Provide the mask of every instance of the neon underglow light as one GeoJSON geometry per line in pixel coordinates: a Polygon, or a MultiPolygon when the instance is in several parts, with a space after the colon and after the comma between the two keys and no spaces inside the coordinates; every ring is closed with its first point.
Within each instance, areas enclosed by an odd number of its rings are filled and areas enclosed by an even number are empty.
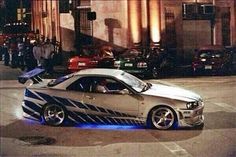
{"type": "Polygon", "coordinates": [[[75,126],[82,129],[93,129],[108,130],[128,130],[136,129],[140,129],[144,128],[141,126],[125,125],[103,125],[87,124],[82,124],[75,126]]]}

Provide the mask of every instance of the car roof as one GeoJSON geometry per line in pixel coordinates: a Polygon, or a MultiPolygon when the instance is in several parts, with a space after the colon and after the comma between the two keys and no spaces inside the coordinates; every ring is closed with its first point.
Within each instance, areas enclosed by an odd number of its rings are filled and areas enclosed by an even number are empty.
{"type": "Polygon", "coordinates": [[[96,75],[105,76],[109,76],[116,77],[122,74],[123,72],[124,74],[124,71],[116,69],[112,69],[100,68],[91,68],[87,69],[81,70],[75,73],[75,75],[96,75]]]}

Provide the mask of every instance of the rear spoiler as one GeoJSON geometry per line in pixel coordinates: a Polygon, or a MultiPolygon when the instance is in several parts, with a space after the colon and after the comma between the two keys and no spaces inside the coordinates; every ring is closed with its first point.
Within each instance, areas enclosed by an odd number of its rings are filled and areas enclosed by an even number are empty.
{"type": "Polygon", "coordinates": [[[38,76],[46,71],[44,70],[46,69],[36,68],[35,69],[24,74],[18,77],[18,82],[24,84],[27,80],[31,79],[32,80],[34,84],[41,82],[42,82],[42,79],[38,76]]]}

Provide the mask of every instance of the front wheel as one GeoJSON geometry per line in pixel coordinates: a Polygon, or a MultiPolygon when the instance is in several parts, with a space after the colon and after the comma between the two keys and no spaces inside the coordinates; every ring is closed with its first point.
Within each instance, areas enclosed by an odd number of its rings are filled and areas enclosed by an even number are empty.
{"type": "Polygon", "coordinates": [[[174,124],[175,126],[176,121],[176,117],[174,111],[171,111],[173,110],[167,107],[157,107],[159,108],[155,108],[151,111],[149,117],[150,115],[149,119],[152,127],[157,128],[155,129],[165,130],[173,128],[174,124]]]}
{"type": "Polygon", "coordinates": [[[49,104],[44,108],[43,113],[42,115],[44,120],[46,124],[53,126],[57,126],[62,125],[65,120],[66,116],[66,113],[64,108],[59,105],[55,104],[49,104]]]}

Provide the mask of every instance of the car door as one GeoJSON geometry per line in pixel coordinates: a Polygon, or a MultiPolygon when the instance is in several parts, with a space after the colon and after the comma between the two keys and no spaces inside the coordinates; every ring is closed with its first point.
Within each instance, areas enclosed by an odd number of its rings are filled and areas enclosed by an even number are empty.
{"type": "MultiPolygon", "coordinates": [[[[109,90],[109,92],[103,93],[102,92],[98,92],[94,90],[86,94],[84,98],[84,101],[90,102],[92,105],[101,107],[101,108],[105,109],[109,116],[114,117],[136,117],[138,114],[139,110],[139,98],[133,94],[120,82],[112,78],[107,77],[103,77],[102,79],[106,79],[107,83],[107,87],[109,90]],[[123,93],[121,92],[124,91],[123,93]]],[[[94,84],[95,86],[97,81],[102,78],[99,77],[94,77],[94,84]]]]}
{"type": "Polygon", "coordinates": [[[88,112],[86,111],[90,108],[87,105],[88,102],[86,101],[84,101],[84,96],[85,98],[86,93],[90,91],[90,81],[88,77],[88,79],[85,77],[81,77],[83,78],[77,78],[79,79],[73,82],[67,87],[67,91],[70,91],[66,93],[68,100],[71,105],[72,106],[68,108],[72,110],[71,111],[79,112],[85,114],[88,112]]]}

